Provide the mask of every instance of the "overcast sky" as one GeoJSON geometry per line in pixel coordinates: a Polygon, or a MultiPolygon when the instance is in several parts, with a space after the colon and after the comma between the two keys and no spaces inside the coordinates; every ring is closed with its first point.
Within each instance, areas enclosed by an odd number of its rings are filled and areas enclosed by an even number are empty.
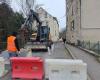
{"type": "MultiPolygon", "coordinates": [[[[49,13],[53,16],[58,18],[59,23],[60,27],[60,30],[66,26],[66,25],[65,21],[66,23],[65,18],[65,0],[37,0],[37,3],[40,4],[44,4],[44,6],[41,6],[45,9],[47,9],[45,10],[49,12],[47,13],[49,13]]],[[[12,5],[15,10],[19,8],[18,7],[16,3],[15,4],[15,0],[12,0],[12,5]]]]}

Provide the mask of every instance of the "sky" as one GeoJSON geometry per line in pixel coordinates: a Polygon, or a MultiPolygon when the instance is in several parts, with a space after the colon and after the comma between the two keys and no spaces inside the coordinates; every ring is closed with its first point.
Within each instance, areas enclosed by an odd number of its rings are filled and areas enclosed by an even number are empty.
{"type": "MultiPolygon", "coordinates": [[[[43,4],[43,6],[42,6],[46,11],[52,15],[52,16],[57,17],[59,23],[59,27],[61,31],[66,25],[66,15],[65,11],[66,13],[65,8],[65,0],[36,0],[36,3],[39,4],[43,4]]],[[[15,0],[12,0],[12,7],[14,10],[18,9],[18,6],[16,6],[15,0]]]]}

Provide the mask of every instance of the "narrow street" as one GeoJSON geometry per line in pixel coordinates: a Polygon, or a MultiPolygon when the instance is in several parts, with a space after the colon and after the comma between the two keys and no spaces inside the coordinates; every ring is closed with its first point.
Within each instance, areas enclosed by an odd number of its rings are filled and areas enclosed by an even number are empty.
{"type": "MultiPolygon", "coordinates": [[[[39,79],[40,80],[100,80],[100,34],[100,15],[100,0],[53,0],[55,1],[49,0],[0,0],[0,80],[11,80],[17,78],[31,79],[31,78],[35,80],[39,79]],[[40,73],[37,72],[42,72],[40,73]],[[11,74],[13,73],[14,75],[11,74]]],[[[22,80],[20,79],[15,79],[18,80],[22,80]]]]}

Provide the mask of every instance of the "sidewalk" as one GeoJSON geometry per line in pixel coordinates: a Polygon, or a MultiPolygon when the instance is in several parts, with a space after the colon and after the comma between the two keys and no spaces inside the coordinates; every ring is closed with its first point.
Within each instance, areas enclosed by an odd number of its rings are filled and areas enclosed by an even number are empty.
{"type": "Polygon", "coordinates": [[[73,46],[67,44],[66,46],[77,59],[81,59],[86,63],[87,63],[88,72],[89,76],[93,79],[91,80],[100,80],[100,64],[97,60],[96,57],[80,49],[73,46]]]}

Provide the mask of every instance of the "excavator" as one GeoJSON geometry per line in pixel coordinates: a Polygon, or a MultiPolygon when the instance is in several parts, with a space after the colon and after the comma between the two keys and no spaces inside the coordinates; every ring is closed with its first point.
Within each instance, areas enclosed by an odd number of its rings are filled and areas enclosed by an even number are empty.
{"type": "Polygon", "coordinates": [[[47,26],[42,26],[42,23],[39,19],[39,17],[37,13],[32,10],[30,10],[29,14],[25,21],[25,22],[21,28],[21,29],[25,29],[25,27],[28,31],[30,33],[32,29],[32,26],[33,20],[36,20],[38,24],[37,29],[36,31],[32,33],[27,37],[29,37],[28,41],[29,40],[28,42],[30,42],[32,46],[32,48],[31,46],[32,51],[38,51],[43,50],[44,51],[48,51],[48,47],[51,48],[52,42],[51,38],[50,37],[50,28],[47,26]]]}

